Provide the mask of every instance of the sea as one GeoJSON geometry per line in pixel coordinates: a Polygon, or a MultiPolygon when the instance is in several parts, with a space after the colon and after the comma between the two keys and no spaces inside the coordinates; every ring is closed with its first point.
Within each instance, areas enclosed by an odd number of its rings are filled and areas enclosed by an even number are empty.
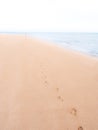
{"type": "Polygon", "coordinates": [[[44,40],[57,45],[58,46],[69,49],[73,50],[89,55],[93,56],[98,58],[98,33],[93,33],[89,32],[91,33],[75,32],[0,32],[0,34],[18,34],[22,35],[20,34],[24,35],[24,34],[33,38],[37,38],[43,40],[44,40]]]}
{"type": "Polygon", "coordinates": [[[52,43],[64,48],[70,49],[81,52],[82,53],[96,57],[98,57],[98,33],[78,33],[74,32],[76,33],[72,32],[71,33],[67,32],[69,33],[65,32],[67,33],[63,32],[33,32],[31,33],[25,33],[28,35],[32,37],[41,39],[52,43]]]}

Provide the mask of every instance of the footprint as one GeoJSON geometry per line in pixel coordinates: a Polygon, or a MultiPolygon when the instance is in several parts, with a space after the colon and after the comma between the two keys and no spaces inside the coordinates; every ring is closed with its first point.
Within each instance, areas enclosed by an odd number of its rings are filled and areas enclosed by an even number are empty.
{"type": "Polygon", "coordinates": [[[46,80],[43,82],[48,85],[48,81],[46,80]]]}
{"type": "Polygon", "coordinates": [[[49,85],[48,84],[47,76],[44,74],[43,73],[44,81],[45,85],[49,85]]]}
{"type": "Polygon", "coordinates": [[[65,100],[60,96],[56,97],[63,102],[65,100]]]}
{"type": "Polygon", "coordinates": [[[79,129],[77,130],[83,130],[83,127],[81,126],[77,128],[79,129]]]}
{"type": "Polygon", "coordinates": [[[58,96],[58,99],[61,99],[61,96],[58,96]]]}
{"type": "Polygon", "coordinates": [[[72,115],[77,116],[77,112],[76,108],[72,108],[70,112],[72,115]]]}
{"type": "Polygon", "coordinates": [[[47,86],[48,84],[47,75],[45,73],[44,67],[41,65],[40,64],[42,78],[43,78],[44,85],[47,86]]]}
{"type": "Polygon", "coordinates": [[[56,89],[57,93],[59,90],[58,86],[56,89]]]}

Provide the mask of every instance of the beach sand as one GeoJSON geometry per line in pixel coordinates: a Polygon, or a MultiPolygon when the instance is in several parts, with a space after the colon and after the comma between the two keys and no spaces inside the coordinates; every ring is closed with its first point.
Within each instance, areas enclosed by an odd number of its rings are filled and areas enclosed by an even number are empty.
{"type": "Polygon", "coordinates": [[[23,36],[15,35],[0,35],[0,130],[98,130],[98,59],[88,56],[72,51],[57,47],[54,45],[23,36]]]}

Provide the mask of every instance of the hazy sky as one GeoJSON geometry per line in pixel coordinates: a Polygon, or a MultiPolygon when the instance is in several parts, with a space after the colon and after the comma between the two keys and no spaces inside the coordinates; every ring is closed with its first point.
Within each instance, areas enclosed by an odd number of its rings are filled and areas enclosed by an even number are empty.
{"type": "Polygon", "coordinates": [[[1,1],[0,2],[0,32],[9,31],[53,31],[67,31],[90,32],[98,32],[98,0],[3,0],[1,1]]]}

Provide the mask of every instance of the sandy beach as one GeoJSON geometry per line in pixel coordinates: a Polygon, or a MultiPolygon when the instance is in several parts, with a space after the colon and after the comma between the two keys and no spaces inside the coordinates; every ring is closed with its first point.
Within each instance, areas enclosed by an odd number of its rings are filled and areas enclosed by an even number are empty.
{"type": "Polygon", "coordinates": [[[42,41],[33,39],[25,36],[13,35],[0,35],[0,130],[98,130],[98,58],[91,57],[80,53],[64,49],[51,44],[46,43],[42,41]]]}

